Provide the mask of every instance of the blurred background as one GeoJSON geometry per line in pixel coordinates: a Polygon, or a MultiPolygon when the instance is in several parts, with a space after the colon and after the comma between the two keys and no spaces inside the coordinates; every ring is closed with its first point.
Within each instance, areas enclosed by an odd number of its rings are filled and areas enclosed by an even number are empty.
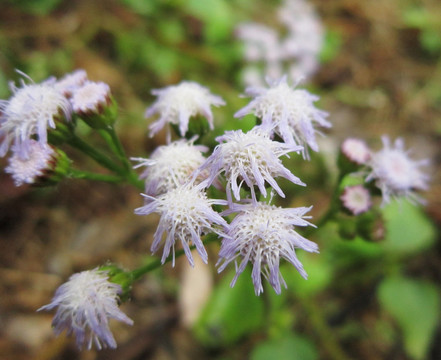
{"type": "MultiPolygon", "coordinates": [[[[367,241],[358,237],[344,241],[336,224],[329,224],[309,237],[320,245],[321,255],[300,255],[310,279],[305,282],[290,266],[282,269],[289,288],[277,297],[269,287],[263,296],[255,297],[249,273],[244,273],[233,290],[229,286],[233,273],[216,274],[217,244],[210,245],[210,266],[199,264],[192,270],[185,260],[154,271],[134,286],[131,299],[121,306],[135,322],[134,327],[111,323],[118,345],[117,351],[78,351],[72,338],[53,337],[51,327],[52,314],[35,312],[50,301],[56,288],[75,272],[91,269],[110,260],[130,270],[151,260],[149,249],[158,218],[134,216],[133,210],[143,204],[139,192],[128,185],[66,181],[52,188],[15,187],[7,174],[0,174],[0,358],[5,359],[246,359],[434,359],[441,359],[440,293],[441,273],[441,246],[438,238],[441,221],[441,3],[437,0],[344,0],[322,1],[311,1],[323,31],[317,69],[301,85],[320,95],[319,107],[329,112],[333,127],[321,141],[322,154],[313,156],[311,163],[287,162],[309,187],[299,190],[282,183],[288,194],[283,206],[313,206],[313,224],[329,203],[335,171],[336,154],[341,141],[348,136],[364,138],[375,150],[381,148],[380,136],[403,137],[414,159],[431,158],[431,184],[425,208],[393,204],[382,211],[383,219],[377,240],[367,241]],[[315,161],[324,163],[320,169],[312,168],[315,161]]],[[[283,35],[287,30],[276,17],[281,1],[247,0],[2,0],[0,15],[0,100],[12,96],[7,82],[20,80],[16,68],[37,82],[81,68],[86,70],[90,79],[108,83],[120,107],[118,131],[129,156],[146,156],[165,141],[164,134],[151,139],[147,136],[148,123],[142,115],[154,99],[149,91],[186,80],[197,81],[225,99],[228,106],[214,110],[216,132],[253,126],[245,118],[241,123],[232,115],[250,101],[240,96],[245,90],[244,74],[247,64],[244,43],[237,37],[239,23],[254,22],[271,28],[283,35]]],[[[87,168],[94,168],[77,153],[67,150],[70,157],[87,168]]],[[[80,133],[99,147],[99,139],[82,127],[80,133]]],[[[0,159],[2,169],[7,159],[0,159]]]]}

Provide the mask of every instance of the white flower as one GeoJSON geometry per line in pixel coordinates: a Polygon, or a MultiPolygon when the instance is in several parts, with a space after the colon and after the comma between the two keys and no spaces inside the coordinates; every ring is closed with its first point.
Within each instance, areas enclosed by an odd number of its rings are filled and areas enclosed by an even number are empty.
{"type": "Polygon", "coordinates": [[[0,148],[0,156],[5,156],[12,142],[16,148],[16,152],[20,152],[21,156],[27,156],[29,151],[28,140],[37,135],[39,142],[43,144],[47,143],[47,134],[48,128],[56,129],[56,120],[64,115],[65,119],[70,119],[71,109],[70,103],[64,95],[57,90],[53,82],[47,82],[40,84],[30,84],[28,85],[21,81],[22,88],[17,88],[13,85],[10,86],[14,94],[9,100],[4,100],[0,101],[0,138],[3,138],[0,148]]]}
{"type": "Polygon", "coordinates": [[[327,128],[333,126],[326,119],[329,113],[319,110],[314,106],[314,102],[318,100],[318,96],[311,94],[306,90],[300,89],[294,89],[289,86],[285,76],[279,80],[271,84],[269,89],[259,88],[249,88],[246,90],[247,94],[253,97],[250,103],[235,114],[235,117],[240,118],[248,114],[252,114],[261,119],[263,128],[280,136],[286,143],[300,145],[304,147],[304,157],[308,156],[306,148],[307,144],[313,151],[319,151],[315,136],[315,126],[319,126],[327,128]]]}
{"type": "Polygon", "coordinates": [[[86,71],[82,69],[78,69],[66,75],[55,83],[55,88],[62,93],[67,97],[70,97],[75,90],[83,85],[88,79],[86,71]]]}
{"type": "Polygon", "coordinates": [[[194,186],[191,182],[183,185],[176,183],[176,188],[172,189],[165,193],[156,197],[143,194],[149,201],[146,205],[135,210],[135,213],[139,215],[147,215],[154,212],[160,214],[160,221],[154,236],[154,240],[151,249],[153,253],[157,251],[166,232],[166,237],[162,260],[163,264],[172,250],[173,261],[172,264],[174,267],[175,259],[175,254],[174,250],[176,241],[180,240],[190,265],[195,266],[191,252],[190,245],[194,244],[202,260],[207,264],[208,256],[201,239],[202,235],[212,232],[222,235],[224,234],[212,224],[216,224],[226,228],[228,224],[211,206],[215,204],[225,205],[227,201],[207,198],[206,193],[203,191],[202,186],[194,186]]]}
{"type": "Polygon", "coordinates": [[[363,213],[369,210],[372,205],[371,197],[369,191],[361,185],[356,185],[354,186],[349,186],[344,189],[343,193],[340,198],[344,207],[350,211],[354,215],[358,215],[363,213]]]}
{"type": "Polygon", "coordinates": [[[397,138],[392,148],[389,138],[383,135],[382,140],[384,148],[378,152],[372,154],[371,160],[367,164],[370,169],[370,174],[366,177],[366,181],[374,180],[377,187],[381,190],[383,199],[383,204],[389,203],[392,197],[406,197],[412,201],[422,202],[422,199],[413,192],[416,190],[427,190],[429,177],[419,169],[421,167],[429,164],[428,159],[417,161],[412,160],[409,156],[409,151],[405,151],[404,146],[404,142],[402,138],[397,138]]]}
{"type": "Polygon", "coordinates": [[[85,271],[72,275],[69,280],[58,288],[50,304],[41,307],[38,311],[45,310],[57,309],[53,322],[54,332],[58,335],[66,329],[69,336],[72,332],[76,337],[76,342],[79,348],[85,345],[90,350],[94,343],[99,350],[106,347],[117,348],[116,342],[109,328],[108,320],[112,318],[130,325],[134,322],[129,318],[119,309],[118,304],[119,295],[121,292],[121,286],[117,284],[109,282],[106,272],[96,270],[85,271]]]}
{"type": "Polygon", "coordinates": [[[280,196],[284,197],[284,194],[274,178],[280,176],[285,178],[298,185],[305,185],[302,181],[291,173],[288,169],[284,167],[279,157],[286,155],[290,152],[298,152],[302,150],[301,146],[292,145],[274,141],[270,139],[269,135],[258,127],[256,127],[244,134],[242,130],[232,131],[227,131],[224,135],[215,139],[221,144],[216,146],[212,154],[201,167],[200,171],[208,169],[210,174],[204,184],[209,185],[223,172],[227,180],[227,188],[231,190],[236,200],[240,200],[240,192],[243,182],[250,188],[253,200],[256,201],[254,186],[258,187],[261,194],[266,197],[267,193],[265,186],[265,182],[275,189],[280,196]]]}
{"type": "Polygon", "coordinates": [[[150,125],[150,136],[154,135],[162,129],[167,123],[174,124],[179,126],[180,135],[184,137],[188,130],[188,126],[190,118],[199,115],[203,115],[207,120],[211,129],[213,129],[213,116],[211,110],[211,105],[216,106],[224,105],[225,103],[221,97],[211,94],[207,88],[202,86],[195,82],[184,81],[177,85],[171,86],[160,89],[153,90],[152,94],[158,97],[156,101],[146,111],[145,116],[150,117],[154,115],[159,115],[159,119],[154,122],[150,125]]]}
{"type": "Polygon", "coordinates": [[[252,263],[252,279],[256,294],[259,295],[263,290],[261,275],[266,278],[277,293],[281,293],[281,285],[287,286],[279,270],[280,259],[284,258],[294,266],[303,278],[307,279],[307,275],[296,255],[297,248],[310,252],[318,252],[318,246],[300,235],[294,230],[296,226],[314,226],[305,220],[308,216],[304,216],[311,208],[302,207],[287,209],[262,203],[243,205],[236,204],[230,212],[239,212],[231,223],[227,233],[228,237],[223,239],[219,254],[218,271],[223,271],[228,264],[234,261],[236,265],[236,274],[231,283],[233,287],[238,277],[244,270],[248,262],[252,263]]]}
{"type": "Polygon", "coordinates": [[[109,85],[103,82],[98,82],[86,81],[82,86],[78,87],[72,92],[72,96],[70,100],[72,104],[73,111],[81,115],[85,115],[96,114],[102,113],[104,107],[108,106],[111,102],[111,93],[109,85]]]}
{"type": "Polygon", "coordinates": [[[9,165],[5,168],[5,172],[10,173],[16,186],[20,186],[24,184],[34,184],[38,178],[42,177],[49,172],[55,167],[55,152],[49,145],[40,143],[31,139],[26,146],[29,149],[27,157],[23,157],[18,150],[16,145],[13,145],[12,149],[13,153],[9,160],[9,165]]]}
{"type": "Polygon", "coordinates": [[[324,40],[324,33],[322,24],[313,7],[307,2],[303,0],[285,0],[277,11],[279,21],[284,28],[283,35],[275,29],[266,25],[253,22],[239,24],[236,30],[236,36],[244,43],[244,57],[247,62],[243,79],[247,86],[261,86],[264,78],[279,78],[284,73],[288,73],[293,80],[300,78],[309,78],[315,73],[319,66],[319,56],[324,40]],[[259,74],[251,76],[248,66],[258,70],[257,64],[260,68],[259,74]]]}
{"type": "Polygon", "coordinates": [[[354,163],[358,165],[362,165],[367,163],[371,156],[371,151],[367,145],[364,141],[356,138],[348,138],[344,140],[341,146],[341,151],[344,156],[349,160],[354,163]]]}
{"type": "Polygon", "coordinates": [[[133,168],[144,166],[147,168],[140,176],[141,179],[145,179],[145,191],[147,195],[156,196],[162,194],[172,189],[176,188],[176,184],[183,184],[191,179],[194,171],[206,160],[202,153],[208,151],[208,148],[202,145],[193,145],[193,139],[189,141],[183,140],[176,141],[164,146],[160,146],[151,154],[150,159],[136,158],[131,159],[141,162],[133,168]]]}

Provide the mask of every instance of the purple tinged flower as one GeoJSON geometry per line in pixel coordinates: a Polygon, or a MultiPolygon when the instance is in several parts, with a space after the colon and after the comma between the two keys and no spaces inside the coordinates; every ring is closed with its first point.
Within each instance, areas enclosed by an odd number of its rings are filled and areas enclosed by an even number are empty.
{"type": "Polygon", "coordinates": [[[227,180],[227,188],[231,189],[236,201],[241,199],[240,192],[241,188],[244,183],[250,188],[253,200],[256,201],[254,186],[257,186],[261,194],[266,197],[267,193],[265,186],[266,181],[281,197],[285,196],[283,192],[277,183],[274,178],[279,176],[283,177],[296,184],[306,186],[302,181],[283,166],[282,162],[279,158],[291,152],[299,152],[303,147],[292,144],[287,144],[271,140],[269,134],[264,131],[258,126],[246,133],[241,130],[233,131],[228,131],[222,136],[215,138],[220,144],[215,148],[212,154],[201,167],[199,171],[209,170],[209,177],[203,183],[208,186],[223,172],[227,180]]]}
{"type": "Polygon", "coordinates": [[[98,82],[86,81],[82,86],[78,87],[73,91],[71,99],[72,107],[74,112],[84,116],[95,114],[101,114],[104,108],[111,104],[111,93],[109,85],[103,82],[98,82]]]}
{"type": "Polygon", "coordinates": [[[371,195],[367,189],[361,185],[356,185],[354,186],[349,186],[344,189],[343,193],[340,198],[344,207],[350,211],[354,215],[358,215],[363,213],[369,210],[372,205],[371,195]]]}
{"type": "Polygon", "coordinates": [[[0,156],[5,156],[12,142],[15,146],[16,152],[19,152],[22,157],[28,156],[29,150],[29,140],[36,134],[38,138],[38,143],[47,144],[47,134],[48,128],[56,128],[56,120],[63,116],[69,121],[71,113],[71,106],[68,100],[61,92],[57,90],[53,82],[49,81],[39,84],[26,84],[22,79],[21,83],[22,87],[17,89],[12,83],[11,88],[13,95],[9,100],[0,100],[0,137],[2,140],[0,147],[0,156]]]}
{"type": "MultiPolygon", "coordinates": [[[[144,166],[146,167],[145,171],[140,175],[140,179],[145,179],[145,191],[147,195],[156,196],[165,193],[170,190],[176,188],[176,184],[183,184],[191,179],[193,172],[206,160],[202,153],[208,151],[207,147],[200,145],[193,145],[194,139],[189,141],[183,140],[179,140],[163,146],[158,147],[151,155],[150,159],[138,158],[131,158],[140,163],[133,168],[138,168],[144,166]]],[[[201,176],[194,180],[197,182],[202,180],[201,176]]]]}
{"type": "Polygon", "coordinates": [[[227,223],[217,212],[212,209],[212,205],[216,204],[223,205],[227,204],[226,200],[211,199],[207,198],[206,194],[201,185],[195,185],[191,182],[184,184],[180,184],[176,183],[176,187],[161,195],[154,197],[143,194],[148,200],[146,205],[135,210],[135,214],[140,215],[147,215],[153,213],[158,213],[160,217],[159,225],[154,235],[154,240],[151,248],[152,254],[157,251],[165,233],[165,244],[161,262],[165,262],[171,251],[173,258],[172,266],[174,266],[175,260],[175,254],[174,250],[176,241],[180,241],[191,266],[195,266],[190,247],[193,243],[202,260],[207,264],[208,256],[200,236],[213,232],[224,237],[226,235],[214,225],[219,225],[224,228],[228,227],[227,223]]]}
{"type": "Polygon", "coordinates": [[[325,128],[329,128],[333,125],[326,120],[328,113],[318,109],[314,106],[314,102],[320,98],[310,93],[306,90],[300,89],[294,89],[289,86],[284,75],[280,80],[269,83],[269,89],[252,87],[246,89],[246,93],[253,98],[249,104],[237,112],[234,117],[241,118],[248,114],[252,114],[261,119],[263,128],[270,132],[279,136],[288,144],[294,144],[304,146],[303,156],[308,159],[307,145],[314,151],[319,151],[315,136],[316,131],[315,126],[320,126],[325,128]]]}
{"type": "Polygon", "coordinates": [[[50,304],[42,307],[37,311],[57,309],[53,322],[54,332],[58,335],[66,329],[68,335],[73,333],[76,337],[76,343],[80,349],[85,345],[90,350],[93,344],[100,350],[107,347],[116,348],[117,344],[109,328],[109,324],[108,320],[112,318],[132,326],[133,321],[124,314],[118,307],[119,294],[121,293],[121,286],[117,284],[109,282],[107,273],[94,268],[95,270],[85,271],[72,275],[69,280],[58,288],[50,304]]]}
{"type": "Polygon", "coordinates": [[[371,156],[371,151],[367,145],[363,140],[355,138],[348,138],[344,140],[341,146],[341,151],[344,156],[350,161],[358,165],[362,165],[366,164],[369,160],[371,156]]]}
{"type": "Polygon", "coordinates": [[[66,75],[55,83],[55,88],[62,93],[67,97],[71,97],[74,91],[78,88],[82,86],[88,79],[86,71],[82,69],[78,69],[66,75]]]}
{"type": "Polygon", "coordinates": [[[306,214],[311,208],[304,207],[285,209],[272,205],[258,203],[256,204],[235,204],[230,212],[239,212],[231,223],[226,237],[222,241],[221,249],[219,253],[218,272],[223,271],[229,263],[234,261],[236,265],[236,274],[231,283],[233,287],[238,277],[244,270],[248,262],[252,263],[252,279],[257,296],[263,291],[262,275],[267,279],[277,294],[281,294],[281,285],[287,286],[278,268],[282,257],[294,266],[303,278],[307,279],[307,275],[295,252],[299,248],[308,252],[318,252],[318,246],[300,235],[294,230],[296,226],[315,226],[304,219],[310,218],[306,214]]]}
{"type": "Polygon", "coordinates": [[[412,201],[422,202],[424,201],[413,191],[417,190],[426,190],[428,187],[429,176],[421,171],[419,167],[428,165],[429,161],[426,159],[417,161],[413,160],[409,157],[409,151],[404,150],[404,141],[400,138],[396,139],[394,145],[391,145],[390,140],[387,136],[382,136],[383,149],[377,152],[372,154],[371,158],[367,165],[370,169],[370,173],[366,178],[367,182],[374,180],[377,187],[381,190],[383,199],[383,205],[390,202],[391,198],[405,197],[412,201]]]}
{"type": "Polygon", "coordinates": [[[160,117],[150,125],[150,136],[152,137],[164,127],[167,123],[178,125],[181,136],[185,136],[187,131],[190,118],[199,115],[203,115],[207,120],[211,129],[213,129],[213,115],[211,110],[211,106],[218,106],[226,104],[221,97],[211,94],[208,89],[195,82],[184,81],[177,85],[171,86],[160,89],[153,90],[152,94],[157,96],[157,100],[147,109],[145,115],[147,118],[157,114],[160,117]]]}
{"type": "Polygon", "coordinates": [[[49,172],[54,169],[56,158],[56,153],[49,145],[40,143],[32,139],[25,145],[28,149],[28,156],[26,157],[22,156],[19,148],[15,145],[12,146],[13,153],[9,160],[9,165],[5,168],[5,172],[11,174],[12,177],[16,186],[20,186],[24,184],[32,184],[49,172]]]}

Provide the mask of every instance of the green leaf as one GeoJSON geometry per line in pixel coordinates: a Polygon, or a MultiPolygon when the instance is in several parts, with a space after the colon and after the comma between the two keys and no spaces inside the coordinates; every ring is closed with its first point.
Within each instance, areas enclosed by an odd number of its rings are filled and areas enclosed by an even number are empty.
{"type": "Polygon", "coordinates": [[[384,216],[386,229],[386,235],[385,239],[381,244],[384,250],[391,253],[399,255],[405,255],[412,254],[427,249],[434,243],[436,235],[436,231],[434,226],[420,208],[406,201],[394,201],[386,206],[382,211],[384,216]]]}
{"type": "Polygon", "coordinates": [[[297,255],[304,266],[308,274],[308,279],[306,280],[300,276],[300,275],[292,265],[286,262],[281,268],[281,271],[285,280],[287,281],[288,290],[294,292],[297,296],[310,297],[325,289],[330,283],[333,277],[333,269],[331,265],[327,260],[323,254],[307,253],[299,251],[297,255]]]}
{"type": "Polygon", "coordinates": [[[206,39],[211,43],[228,38],[231,34],[234,23],[234,14],[228,2],[224,0],[206,0],[202,1],[198,0],[189,0],[183,4],[185,4],[186,10],[203,21],[205,24],[205,29],[204,31],[206,39]]]}
{"type": "Polygon", "coordinates": [[[385,279],[380,285],[378,292],[378,298],[382,306],[396,321],[399,325],[403,333],[405,349],[415,360],[424,359],[431,341],[439,320],[441,304],[437,286],[426,282],[408,279],[400,276],[394,276],[385,279]]]}
{"type": "Polygon", "coordinates": [[[252,352],[251,356],[251,360],[266,360],[270,359],[285,360],[314,360],[318,359],[318,352],[314,344],[307,338],[294,334],[287,333],[283,337],[266,341],[256,346],[252,352]]]}
{"type": "Polygon", "coordinates": [[[261,325],[263,321],[263,303],[262,298],[255,295],[251,277],[251,273],[248,268],[239,277],[234,287],[231,289],[229,285],[234,275],[234,271],[225,275],[213,293],[208,303],[202,312],[200,317],[194,328],[195,335],[201,342],[207,346],[214,347],[224,346],[233,343],[242,337],[258,329],[261,325]]]}

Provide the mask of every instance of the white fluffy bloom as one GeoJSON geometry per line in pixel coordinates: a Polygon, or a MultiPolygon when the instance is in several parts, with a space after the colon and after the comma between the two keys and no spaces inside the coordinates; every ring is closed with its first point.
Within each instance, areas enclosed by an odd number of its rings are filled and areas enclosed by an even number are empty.
{"type": "Polygon", "coordinates": [[[165,193],[170,190],[176,188],[176,184],[183,184],[191,179],[193,172],[201,166],[205,160],[203,153],[209,151],[206,146],[193,144],[194,139],[189,141],[183,140],[179,140],[163,146],[159,146],[151,155],[149,159],[137,158],[131,158],[140,163],[133,168],[138,168],[142,166],[146,167],[145,171],[140,176],[141,179],[145,179],[145,191],[147,195],[156,196],[165,193]]]}
{"type": "Polygon", "coordinates": [[[218,272],[223,271],[227,265],[233,261],[236,263],[236,274],[231,283],[233,287],[238,277],[244,270],[248,262],[253,263],[252,279],[257,296],[263,291],[261,275],[266,278],[277,293],[281,293],[281,285],[287,286],[279,270],[280,261],[282,257],[294,266],[303,278],[307,279],[307,274],[296,255],[297,248],[310,252],[318,252],[318,246],[300,235],[295,230],[295,226],[314,226],[307,221],[305,214],[311,209],[304,207],[286,209],[262,203],[248,205],[242,205],[236,204],[231,212],[239,212],[233,220],[227,233],[229,237],[223,239],[221,249],[219,253],[218,272]]]}
{"type": "Polygon", "coordinates": [[[284,166],[279,158],[291,152],[298,152],[302,150],[301,146],[292,145],[274,141],[270,139],[269,134],[256,127],[244,134],[242,130],[232,131],[227,131],[224,135],[215,139],[221,144],[216,146],[212,154],[200,168],[201,171],[208,169],[210,173],[208,179],[204,183],[209,186],[221,173],[224,173],[227,180],[227,188],[231,189],[236,200],[240,200],[240,190],[244,182],[250,188],[253,199],[256,201],[254,186],[257,186],[262,195],[266,196],[265,181],[281,196],[284,197],[284,193],[278,185],[274,178],[280,176],[285,178],[298,185],[306,185],[299,178],[295,176],[284,166]]]}
{"type": "Polygon", "coordinates": [[[167,124],[174,124],[179,126],[180,135],[184,137],[188,129],[190,118],[197,115],[203,115],[207,120],[211,129],[213,129],[213,115],[211,110],[211,106],[218,106],[226,104],[221,97],[211,94],[208,89],[195,82],[184,81],[177,85],[171,86],[160,89],[153,90],[152,94],[157,96],[157,100],[146,110],[145,116],[150,117],[154,115],[159,115],[158,119],[150,125],[150,136],[154,135],[162,129],[167,124]]]}
{"type": "Polygon", "coordinates": [[[382,140],[384,146],[382,150],[372,154],[371,159],[367,164],[370,169],[370,172],[365,181],[374,180],[377,187],[381,190],[383,199],[383,204],[390,202],[392,197],[406,197],[411,200],[422,201],[414,192],[416,190],[427,190],[429,177],[419,169],[421,166],[428,165],[428,159],[417,161],[412,160],[409,156],[409,151],[404,150],[404,141],[400,138],[396,139],[393,147],[388,137],[383,135],[382,140]]]}
{"type": "Polygon", "coordinates": [[[285,0],[277,11],[278,19],[285,31],[283,35],[273,28],[266,25],[253,22],[241,23],[236,29],[236,35],[244,44],[244,57],[247,62],[243,79],[247,86],[260,86],[264,83],[263,79],[269,77],[274,79],[279,78],[284,73],[288,73],[293,80],[300,78],[308,78],[316,72],[319,66],[319,56],[324,40],[324,33],[321,21],[312,6],[304,0],[285,0]],[[259,76],[250,76],[249,65],[256,69],[260,66],[259,76]]]}
{"type": "Polygon", "coordinates": [[[180,241],[189,262],[194,267],[194,263],[190,247],[193,244],[196,248],[202,260],[207,264],[208,256],[200,236],[213,232],[223,236],[222,231],[216,228],[214,224],[227,228],[228,224],[217,212],[212,209],[212,205],[217,204],[222,205],[226,205],[226,200],[208,199],[201,185],[195,186],[191,183],[187,183],[183,185],[176,184],[176,188],[172,189],[165,193],[156,197],[143,194],[149,200],[146,205],[135,210],[136,215],[147,215],[154,212],[160,214],[160,221],[154,236],[154,240],[151,249],[153,253],[157,251],[163,238],[163,235],[166,234],[165,244],[161,262],[164,263],[171,250],[173,258],[173,267],[175,260],[175,245],[176,241],[180,241]]]}
{"type": "Polygon", "coordinates": [[[361,185],[357,185],[353,186],[349,186],[344,189],[343,193],[340,198],[344,207],[350,211],[354,215],[358,215],[363,213],[369,210],[372,205],[371,196],[369,192],[366,188],[361,185]]]}
{"type": "Polygon", "coordinates": [[[62,93],[67,97],[70,97],[75,90],[83,85],[88,79],[86,71],[82,69],[78,69],[66,75],[62,78],[58,80],[55,84],[56,89],[62,93]]]}
{"type": "Polygon", "coordinates": [[[237,112],[234,116],[240,118],[248,114],[252,114],[261,119],[263,128],[278,135],[288,144],[296,144],[304,147],[304,157],[308,156],[306,148],[307,144],[314,151],[319,151],[315,135],[316,131],[315,126],[327,128],[332,127],[331,123],[326,120],[328,113],[318,109],[314,106],[314,102],[320,98],[308,92],[307,90],[291,88],[288,84],[285,76],[279,80],[270,84],[269,89],[261,88],[248,88],[246,91],[247,95],[253,97],[249,104],[237,112]]]}
{"type": "Polygon", "coordinates": [[[108,347],[116,348],[117,344],[109,328],[109,324],[108,320],[112,318],[130,325],[134,322],[129,318],[119,309],[118,304],[119,295],[121,292],[121,286],[117,284],[109,282],[106,272],[96,270],[85,271],[72,275],[69,280],[58,288],[50,304],[41,307],[38,311],[43,310],[50,310],[57,308],[55,316],[52,323],[54,328],[54,332],[58,335],[66,329],[68,334],[73,333],[76,337],[76,343],[80,349],[85,345],[90,350],[93,344],[99,349],[108,347]]]}
{"type": "Polygon", "coordinates": [[[86,81],[80,86],[73,90],[71,100],[73,111],[81,115],[97,114],[102,112],[104,107],[108,106],[111,102],[111,93],[109,85],[103,82],[98,82],[86,81]]]}
{"type": "Polygon", "coordinates": [[[363,140],[355,138],[348,138],[344,140],[341,146],[341,151],[344,156],[353,163],[360,165],[366,164],[369,160],[371,156],[371,151],[367,145],[363,140]]]}
{"type": "Polygon", "coordinates": [[[71,109],[69,101],[61,92],[57,90],[53,82],[47,82],[40,84],[26,84],[22,80],[20,89],[11,84],[11,89],[14,94],[9,100],[0,100],[0,138],[2,138],[2,142],[0,146],[0,156],[5,156],[12,142],[16,148],[16,152],[20,152],[21,156],[27,156],[29,151],[28,140],[37,135],[39,142],[43,144],[47,143],[47,134],[48,128],[56,128],[56,119],[63,116],[67,119],[70,119],[71,109]]]}
{"type": "Polygon", "coordinates": [[[9,160],[9,165],[5,168],[5,172],[10,173],[16,186],[20,186],[24,184],[34,184],[38,178],[44,176],[44,174],[51,171],[55,165],[55,152],[49,145],[40,143],[31,139],[26,146],[29,150],[26,157],[21,156],[20,151],[16,151],[16,145],[12,146],[13,153],[9,160]]]}

